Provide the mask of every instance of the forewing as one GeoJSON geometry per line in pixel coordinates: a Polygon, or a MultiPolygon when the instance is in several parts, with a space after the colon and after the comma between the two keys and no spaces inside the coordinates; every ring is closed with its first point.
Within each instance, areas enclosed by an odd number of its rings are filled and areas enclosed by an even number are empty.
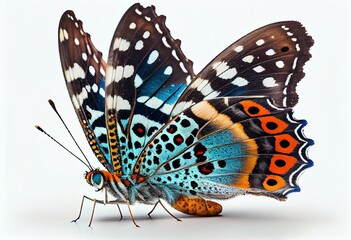
{"type": "Polygon", "coordinates": [[[165,17],[156,15],[155,10],[153,6],[145,8],[138,4],[134,4],[125,14],[118,25],[113,37],[110,48],[106,76],[106,106],[108,114],[108,123],[110,131],[109,140],[112,146],[111,151],[117,157],[112,156],[116,171],[127,175],[131,170],[138,155],[151,136],[165,123],[170,119],[170,113],[175,103],[193,76],[192,62],[186,58],[180,49],[180,41],[172,38],[168,29],[165,25],[165,17]],[[113,145],[116,141],[120,145],[113,145]],[[121,155],[124,159],[119,159],[121,155]]]}
{"type": "Polygon", "coordinates": [[[298,96],[296,92],[296,85],[304,77],[303,67],[305,63],[310,57],[309,48],[313,45],[313,41],[311,37],[307,35],[305,28],[298,22],[292,21],[285,21],[271,24],[258,29],[250,33],[231,45],[221,53],[203,69],[193,82],[189,86],[180,98],[172,113],[173,116],[190,106],[200,101],[217,97],[228,96],[266,96],[272,98],[277,106],[286,107],[293,107],[298,101],[298,96]]]}
{"type": "Polygon", "coordinates": [[[96,49],[91,41],[89,34],[84,32],[81,20],[77,20],[73,11],[66,11],[62,16],[59,25],[58,37],[59,39],[59,49],[62,68],[66,82],[67,87],[72,103],[89,144],[94,153],[98,159],[109,171],[113,171],[111,163],[106,133],[105,112],[105,75],[106,63],[103,61],[101,52],[96,49]]]}

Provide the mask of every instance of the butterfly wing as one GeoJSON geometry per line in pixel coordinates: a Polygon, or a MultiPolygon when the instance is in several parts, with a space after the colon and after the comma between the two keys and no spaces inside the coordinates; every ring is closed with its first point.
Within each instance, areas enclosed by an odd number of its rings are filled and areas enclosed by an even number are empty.
{"type": "Polygon", "coordinates": [[[101,52],[96,49],[91,41],[89,34],[84,32],[82,22],[76,18],[72,11],[66,11],[62,16],[59,25],[59,30],[58,34],[59,42],[59,49],[62,68],[66,82],[67,88],[74,108],[89,144],[94,153],[98,159],[109,171],[113,171],[106,134],[105,111],[105,75],[106,63],[103,61],[101,52]]]}
{"type": "Polygon", "coordinates": [[[117,27],[112,40],[108,58],[108,65],[106,73],[106,103],[109,143],[110,141],[114,171],[121,175],[128,175],[131,171],[137,157],[151,136],[165,123],[169,120],[172,108],[194,74],[192,68],[192,62],[187,59],[180,49],[180,41],[172,38],[168,29],[165,25],[165,17],[156,15],[154,7],[143,8],[140,4],[135,4],[125,13],[117,27]]]}
{"type": "Polygon", "coordinates": [[[190,201],[195,198],[197,202],[205,201],[201,198],[223,199],[246,193],[263,195],[272,197],[282,200],[290,193],[298,190],[297,179],[304,169],[312,166],[312,161],[307,158],[307,149],[313,142],[303,136],[302,129],[306,122],[293,119],[291,108],[278,108],[271,99],[264,97],[226,97],[202,101],[183,111],[163,127],[147,146],[140,158],[139,168],[135,168],[134,174],[138,174],[144,178],[153,185],[158,185],[163,191],[163,197],[177,209],[183,211],[178,202],[190,201]]]}
{"type": "Polygon", "coordinates": [[[231,45],[210,62],[198,75],[194,81],[190,84],[178,101],[172,113],[172,117],[179,113],[184,109],[200,101],[217,97],[228,96],[267,96],[273,99],[276,106],[289,107],[294,106],[298,101],[298,96],[295,89],[297,84],[304,76],[303,69],[304,64],[310,57],[309,48],[313,45],[313,41],[311,37],[307,35],[305,28],[298,22],[292,21],[286,21],[271,24],[258,29],[250,33],[231,45]]]}

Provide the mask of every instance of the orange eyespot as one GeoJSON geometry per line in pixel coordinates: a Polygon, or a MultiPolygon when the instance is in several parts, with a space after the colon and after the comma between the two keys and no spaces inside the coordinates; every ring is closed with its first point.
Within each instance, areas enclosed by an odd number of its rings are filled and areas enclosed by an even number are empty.
{"type": "Polygon", "coordinates": [[[288,124],[281,120],[276,117],[272,116],[266,116],[260,118],[261,124],[262,129],[267,133],[272,134],[277,134],[283,132],[288,126],[288,124]]]}
{"type": "Polygon", "coordinates": [[[285,174],[297,163],[297,159],[295,157],[282,155],[274,155],[271,160],[271,162],[269,167],[269,171],[273,173],[278,174],[284,175],[285,174]]]}
{"type": "Polygon", "coordinates": [[[268,175],[265,179],[263,183],[263,186],[266,190],[271,191],[275,191],[284,187],[286,184],[285,180],[282,177],[273,175],[268,175]]]}
{"type": "Polygon", "coordinates": [[[279,152],[287,154],[292,153],[298,144],[299,142],[289,134],[284,134],[276,136],[275,137],[275,149],[278,153],[279,152]]]}
{"type": "Polygon", "coordinates": [[[243,106],[243,107],[246,114],[252,117],[260,116],[269,114],[270,112],[269,110],[265,108],[261,105],[251,100],[244,100],[239,103],[243,106]]]}

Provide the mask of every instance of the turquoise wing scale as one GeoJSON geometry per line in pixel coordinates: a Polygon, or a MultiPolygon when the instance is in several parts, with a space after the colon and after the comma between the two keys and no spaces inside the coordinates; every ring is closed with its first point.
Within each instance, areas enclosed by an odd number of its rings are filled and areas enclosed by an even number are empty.
{"type": "Polygon", "coordinates": [[[313,142],[303,136],[302,129],[306,122],[295,120],[292,115],[292,108],[278,108],[270,98],[260,98],[227,97],[202,101],[182,112],[160,130],[159,134],[150,142],[145,150],[145,157],[141,166],[137,172],[142,176],[148,176],[147,180],[155,184],[162,184],[169,202],[173,204],[179,195],[196,196],[207,198],[229,198],[241,194],[247,193],[265,195],[283,200],[289,192],[300,191],[296,181],[301,172],[312,165],[312,161],[307,158],[307,149],[313,142]]]}
{"type": "Polygon", "coordinates": [[[106,63],[103,61],[101,52],[96,49],[90,39],[90,35],[83,30],[82,22],[76,18],[72,11],[66,11],[62,16],[59,25],[58,33],[61,64],[70,98],[84,132],[87,140],[91,148],[98,159],[106,169],[113,172],[107,136],[105,117],[105,77],[106,63]]]}
{"type": "Polygon", "coordinates": [[[303,66],[310,57],[309,49],[313,44],[312,38],[306,34],[305,28],[298,22],[289,21],[270,24],[247,35],[227,48],[199,73],[179,98],[171,114],[174,118],[153,136],[140,155],[132,173],[147,180],[153,184],[162,186],[165,199],[177,209],[187,213],[180,202],[189,205],[189,197],[212,198],[223,199],[246,193],[264,195],[283,200],[290,192],[299,191],[298,178],[305,169],[312,166],[313,162],[307,158],[307,150],[314,142],[304,137],[302,128],[307,122],[294,120],[291,107],[297,103],[296,85],[304,75],[303,66]]]}
{"type": "Polygon", "coordinates": [[[180,41],[172,38],[168,29],[165,25],[165,17],[156,15],[154,7],[143,8],[140,4],[134,4],[125,14],[118,25],[113,37],[110,48],[106,73],[106,103],[108,130],[108,135],[111,146],[112,160],[114,164],[114,171],[121,175],[130,175],[134,165],[143,148],[153,134],[169,120],[171,111],[178,98],[190,82],[194,75],[192,68],[192,62],[186,58],[180,49],[180,41]]]}

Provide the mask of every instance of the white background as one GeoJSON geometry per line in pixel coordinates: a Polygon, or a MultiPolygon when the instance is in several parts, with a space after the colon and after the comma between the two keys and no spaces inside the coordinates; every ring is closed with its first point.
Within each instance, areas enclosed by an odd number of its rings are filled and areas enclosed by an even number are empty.
{"type": "Polygon", "coordinates": [[[307,119],[309,123],[305,129],[306,135],[317,143],[308,151],[316,166],[307,170],[300,180],[301,192],[290,195],[288,201],[282,202],[262,197],[245,196],[222,202],[224,209],[221,217],[206,218],[188,217],[169,209],[184,220],[178,223],[159,208],[154,212],[154,219],[150,220],[146,214],[152,207],[143,205],[133,206],[133,212],[141,228],[134,228],[125,205],[121,207],[125,217],[120,223],[115,206],[97,206],[93,229],[87,227],[91,204],[86,205],[81,219],[76,225],[69,222],[77,215],[82,195],[97,196],[92,188],[87,185],[83,177],[85,167],[33,127],[39,124],[76,153],[75,147],[57,118],[47,103],[47,99],[52,98],[75,136],[95,167],[99,166],[85,140],[69,99],[60,66],[57,43],[57,27],[61,14],[67,9],[74,10],[78,18],[83,20],[85,30],[91,34],[93,42],[106,56],[112,35],[121,16],[134,2],[130,1],[88,1],[0,0],[0,79],[1,83],[0,106],[1,121],[0,184],[0,239],[178,239],[183,238],[190,239],[350,239],[350,176],[350,116],[350,40],[350,7],[347,0],[317,1],[296,0],[220,1],[141,1],[144,6],[154,4],[158,14],[167,15],[167,25],[171,30],[173,36],[182,40],[182,48],[188,58],[194,61],[195,72],[199,72],[210,60],[231,43],[250,31],[272,22],[284,20],[299,20],[304,24],[316,42],[312,49],[313,58],[305,66],[306,76],[298,87],[300,101],[295,110],[295,117],[307,119]]]}

